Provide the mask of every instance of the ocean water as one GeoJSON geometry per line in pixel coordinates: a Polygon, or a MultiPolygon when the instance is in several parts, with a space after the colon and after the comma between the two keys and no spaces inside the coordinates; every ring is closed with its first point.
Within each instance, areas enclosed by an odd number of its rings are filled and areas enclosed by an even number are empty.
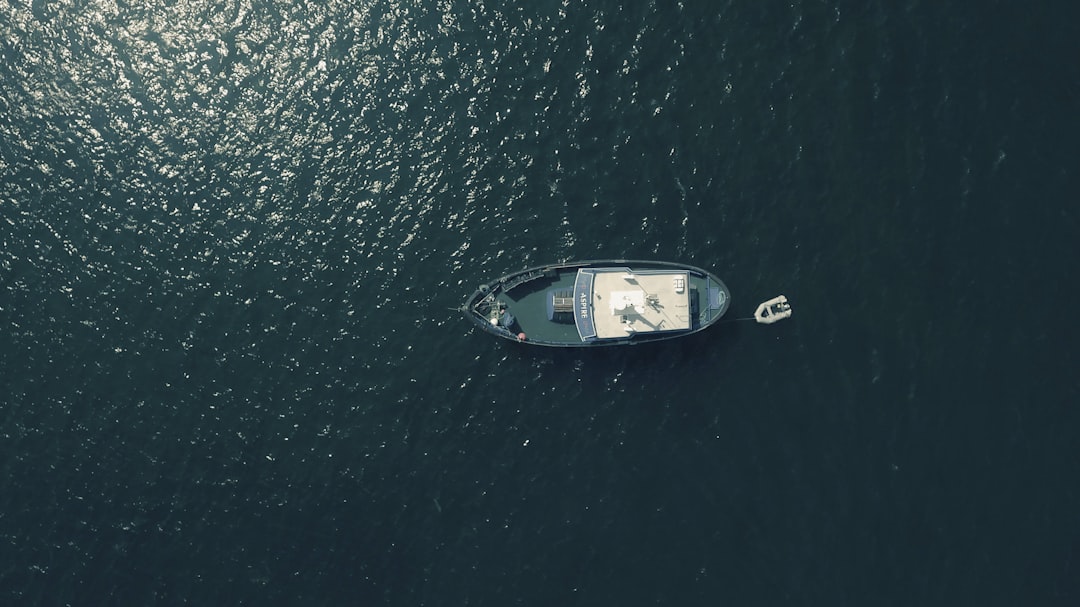
{"type": "Polygon", "coordinates": [[[0,605],[1076,605],[1080,599],[1080,361],[1073,307],[1078,290],[1078,9],[1071,4],[842,1],[772,3],[703,1],[359,2],[7,0],[0,10],[0,605]],[[682,261],[715,270],[733,291],[733,320],[780,292],[793,301],[793,318],[768,328],[736,320],[675,342],[600,351],[555,351],[506,343],[475,332],[454,308],[482,281],[532,264],[604,256],[682,261]]]}

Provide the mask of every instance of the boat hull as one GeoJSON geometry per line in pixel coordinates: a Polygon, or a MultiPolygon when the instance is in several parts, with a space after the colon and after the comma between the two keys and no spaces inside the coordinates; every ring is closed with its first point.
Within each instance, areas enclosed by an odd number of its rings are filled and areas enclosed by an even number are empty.
{"type": "Polygon", "coordinates": [[[671,339],[697,333],[718,321],[730,307],[731,293],[718,277],[700,268],[668,262],[633,260],[591,260],[539,266],[512,273],[480,286],[467,299],[461,310],[477,328],[501,338],[533,345],[553,347],[599,347],[636,344],[671,339]]]}

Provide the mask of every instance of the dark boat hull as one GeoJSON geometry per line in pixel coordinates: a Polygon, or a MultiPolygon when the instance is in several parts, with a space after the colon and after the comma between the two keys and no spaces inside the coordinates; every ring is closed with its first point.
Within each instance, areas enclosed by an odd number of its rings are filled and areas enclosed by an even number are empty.
{"type": "Polygon", "coordinates": [[[632,260],[591,260],[539,266],[508,274],[481,286],[470,295],[461,309],[469,320],[480,330],[508,340],[549,347],[598,347],[635,344],[676,338],[696,333],[717,322],[729,308],[731,297],[726,285],[715,275],[698,267],[667,262],[632,260]],[[673,306],[665,307],[660,295],[648,295],[649,287],[640,286],[647,280],[662,281],[681,276],[685,278],[685,291],[678,291],[679,302],[685,309],[676,316],[673,306]],[[612,294],[638,295],[636,305],[617,309],[610,301],[612,294]],[[608,286],[621,286],[628,291],[604,291],[598,287],[595,294],[584,295],[592,287],[591,276],[602,277],[608,286]],[[657,321],[654,312],[671,315],[671,322],[657,321]],[[614,327],[628,327],[624,335],[614,327]],[[620,317],[625,325],[612,325],[620,317]]]}

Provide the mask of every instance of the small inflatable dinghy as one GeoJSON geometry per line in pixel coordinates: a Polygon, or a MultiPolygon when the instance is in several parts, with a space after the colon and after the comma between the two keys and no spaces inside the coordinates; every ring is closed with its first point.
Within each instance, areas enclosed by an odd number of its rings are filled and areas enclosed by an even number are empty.
{"type": "Polygon", "coordinates": [[[754,317],[757,322],[763,324],[771,324],[783,319],[789,318],[792,314],[792,309],[785,296],[779,294],[779,296],[761,303],[755,312],[754,317]]]}

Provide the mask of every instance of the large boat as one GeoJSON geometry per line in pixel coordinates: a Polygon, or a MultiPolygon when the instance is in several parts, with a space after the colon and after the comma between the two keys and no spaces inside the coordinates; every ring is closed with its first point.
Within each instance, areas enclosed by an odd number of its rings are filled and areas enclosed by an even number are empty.
{"type": "Polygon", "coordinates": [[[701,331],[722,317],[730,305],[730,292],[718,277],[698,267],[666,262],[626,260],[595,260],[546,265],[515,272],[479,286],[461,308],[468,319],[483,331],[514,341],[551,347],[581,347],[635,344],[679,337],[701,331]]]}

